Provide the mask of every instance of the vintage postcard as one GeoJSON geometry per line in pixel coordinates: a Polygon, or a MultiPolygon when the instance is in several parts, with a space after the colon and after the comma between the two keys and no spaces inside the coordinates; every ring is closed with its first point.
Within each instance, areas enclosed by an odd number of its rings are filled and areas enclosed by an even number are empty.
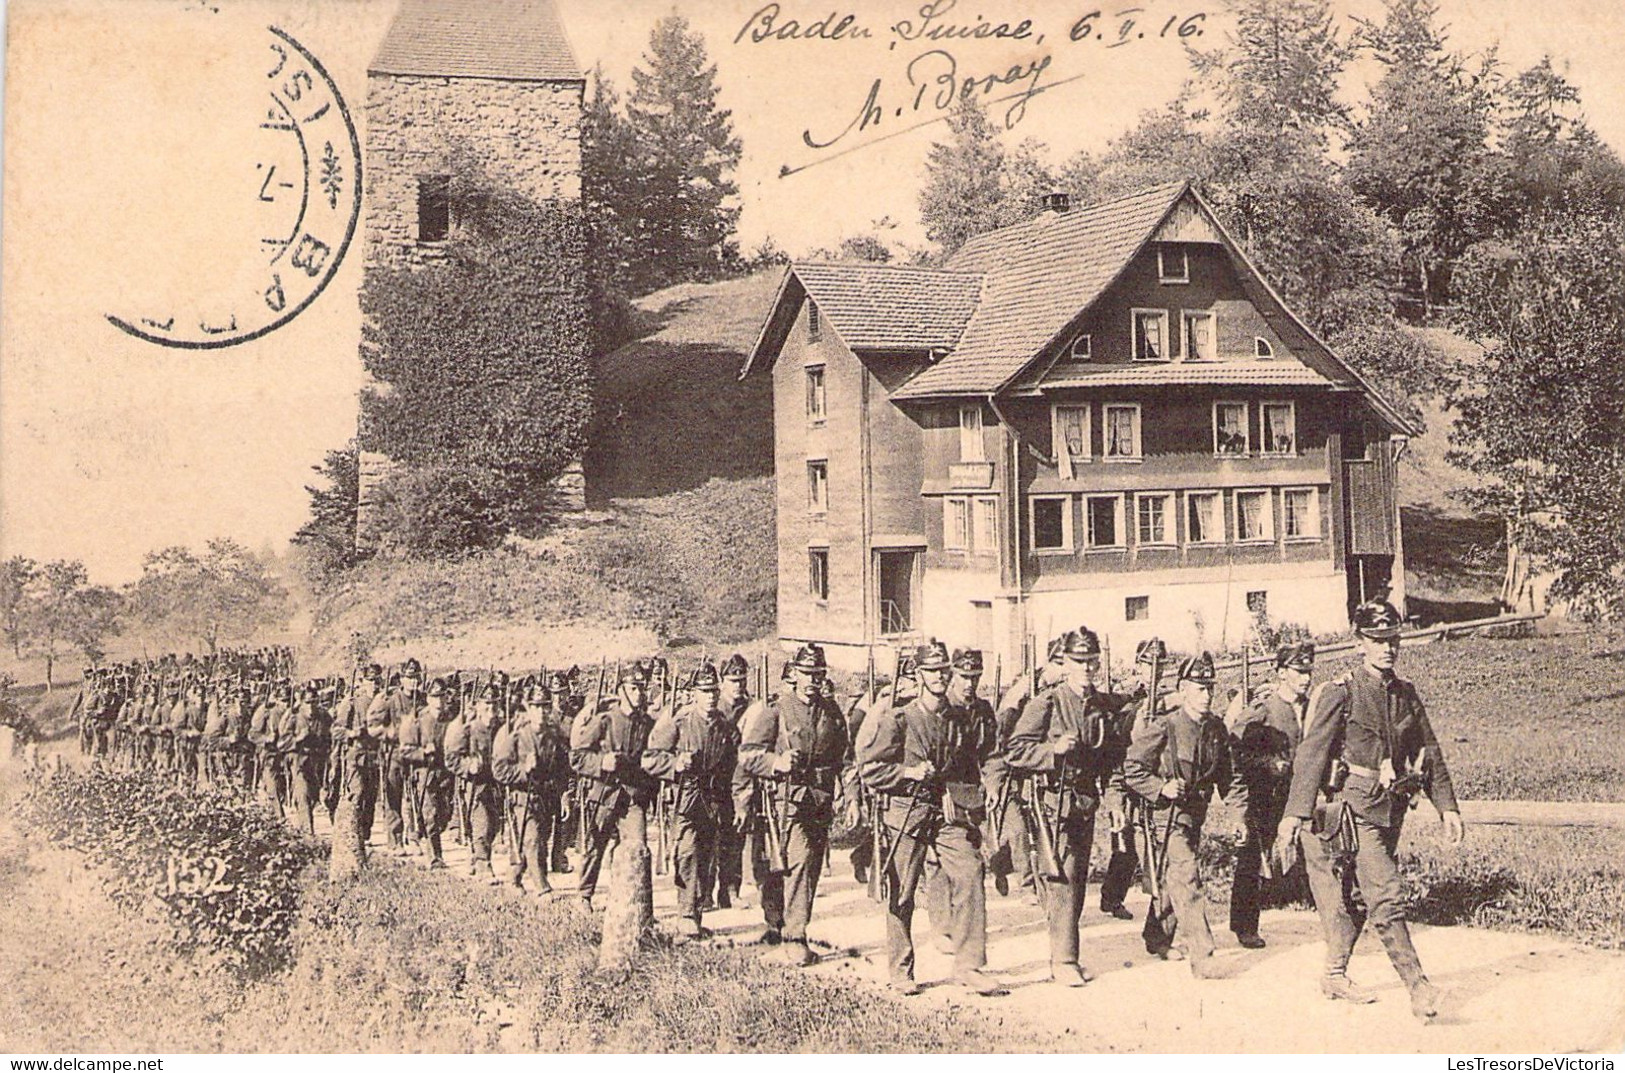
{"type": "Polygon", "coordinates": [[[1451,1069],[1486,1069],[1491,1055],[1553,1056],[1529,1069],[1612,1070],[1625,1039],[1625,345],[1625,15],[1582,0],[704,0],[12,0],[6,8],[0,402],[0,1050],[69,1068],[146,1069],[185,1054],[682,1052],[1453,1055],[1451,1069]]]}

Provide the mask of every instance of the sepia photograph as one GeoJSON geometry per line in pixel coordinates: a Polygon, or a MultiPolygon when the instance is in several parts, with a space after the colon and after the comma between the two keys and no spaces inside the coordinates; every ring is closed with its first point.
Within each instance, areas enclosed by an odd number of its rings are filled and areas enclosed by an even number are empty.
{"type": "Polygon", "coordinates": [[[1625,1042],[1625,13],[1581,0],[216,0],[10,0],[5,4],[0,261],[0,1047],[14,1070],[160,1072],[189,1056],[649,1054],[1205,1056],[1458,1070],[1613,1071],[1625,1042]]]}

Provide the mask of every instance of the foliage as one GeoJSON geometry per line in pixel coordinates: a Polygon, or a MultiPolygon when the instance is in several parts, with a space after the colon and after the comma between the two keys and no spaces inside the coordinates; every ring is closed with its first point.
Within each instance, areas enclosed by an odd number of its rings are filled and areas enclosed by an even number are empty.
{"type": "Polygon", "coordinates": [[[306,485],[306,491],[310,498],[310,518],[302,524],[291,539],[291,543],[305,552],[303,562],[312,581],[321,585],[337,573],[354,565],[358,558],[355,543],[355,532],[359,495],[359,446],[353,439],[344,449],[327,452],[323,463],[312,468],[325,482],[325,487],[306,485]]]}
{"type": "Polygon", "coordinates": [[[14,657],[21,659],[21,647],[24,639],[27,608],[27,593],[38,571],[38,564],[33,560],[19,555],[11,557],[0,564],[0,627],[6,644],[12,648],[14,657]]]}
{"type": "Polygon", "coordinates": [[[1625,302],[1618,287],[1625,248],[1625,225],[1617,212],[1577,205],[1531,218],[1510,245],[1486,243],[1474,248],[1458,274],[1461,326],[1485,347],[1484,357],[1455,382],[1451,400],[1458,412],[1452,460],[1488,481],[1469,498],[1473,505],[1511,518],[1513,540],[1559,574],[1553,596],[1572,599],[1580,611],[1601,617],[1625,614],[1625,435],[1619,402],[1625,395],[1625,302]]]}
{"type": "Polygon", "coordinates": [[[173,546],[145,555],[142,576],[126,590],[132,615],[149,631],[183,645],[200,642],[211,655],[222,645],[252,640],[264,632],[284,628],[290,616],[289,593],[263,562],[229,537],[209,540],[202,555],[182,546],[173,546]]]}
{"type": "Polygon", "coordinates": [[[494,484],[486,472],[477,469],[432,465],[396,473],[383,482],[377,492],[377,518],[380,553],[400,557],[453,557],[492,546],[505,528],[499,506],[505,499],[502,489],[494,484]]]}
{"type": "Polygon", "coordinates": [[[599,65],[592,70],[592,89],[586,100],[582,118],[582,199],[591,255],[586,260],[594,324],[591,353],[608,353],[635,335],[633,311],[629,299],[638,286],[634,278],[642,269],[635,239],[640,208],[636,194],[641,185],[643,163],[635,133],[623,114],[620,96],[599,65]]]}
{"type": "Polygon", "coordinates": [[[215,791],[182,791],[153,774],[61,771],[38,783],[16,806],[23,829],[60,847],[81,852],[103,869],[103,885],[114,902],[127,913],[145,912],[154,901],[164,908],[171,926],[171,942],[181,953],[206,948],[220,953],[230,967],[259,974],[281,964],[288,954],[287,942],[298,907],[301,869],[321,856],[321,849],[263,810],[215,791]]]}
{"type": "Polygon", "coordinates": [[[41,564],[17,556],[5,563],[6,632],[16,654],[34,653],[45,659],[47,685],[52,683],[56,661],[71,651],[78,651],[93,663],[105,656],[104,640],[120,632],[123,604],[117,592],[105,586],[91,584],[82,561],[57,560],[41,564]]]}
{"type": "Polygon", "coordinates": [[[945,120],[950,140],[932,144],[927,157],[925,183],[920,194],[920,215],[927,237],[949,256],[968,240],[1006,224],[1005,191],[1001,181],[1006,159],[1005,151],[983,109],[971,96],[961,96],[945,120]]]}
{"type": "Polygon", "coordinates": [[[17,683],[13,675],[0,671],[0,726],[13,728],[19,746],[38,740],[40,736],[38,726],[13,693],[17,683]]]}

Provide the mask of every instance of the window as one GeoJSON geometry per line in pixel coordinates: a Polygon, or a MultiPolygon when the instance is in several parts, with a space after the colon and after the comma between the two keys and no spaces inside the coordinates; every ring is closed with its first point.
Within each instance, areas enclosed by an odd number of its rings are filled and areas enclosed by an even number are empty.
{"type": "Polygon", "coordinates": [[[1108,404],[1103,407],[1104,427],[1104,459],[1137,459],[1141,458],[1140,407],[1136,404],[1108,404]]]}
{"type": "Polygon", "coordinates": [[[1263,337],[1255,337],[1255,353],[1258,358],[1273,358],[1273,348],[1271,343],[1263,337]]]}
{"type": "Polygon", "coordinates": [[[811,461],[808,465],[809,511],[816,513],[826,513],[828,508],[828,461],[811,461]]]}
{"type": "Polygon", "coordinates": [[[1063,479],[1072,479],[1074,465],[1090,461],[1090,409],[1086,406],[1058,406],[1052,410],[1052,436],[1054,449],[1058,462],[1059,475],[1063,479]]]}
{"type": "Polygon", "coordinates": [[[1293,455],[1296,450],[1295,423],[1295,405],[1291,402],[1266,402],[1261,405],[1261,425],[1262,453],[1269,455],[1293,455]]]}
{"type": "Polygon", "coordinates": [[[973,547],[976,552],[982,554],[995,554],[998,549],[998,499],[994,497],[980,497],[975,500],[973,518],[973,547]]]}
{"type": "Polygon", "coordinates": [[[1137,543],[1141,545],[1168,545],[1173,543],[1171,521],[1173,496],[1169,494],[1142,494],[1136,497],[1136,529],[1137,543]]]}
{"type": "Polygon", "coordinates": [[[815,342],[820,339],[821,329],[820,312],[815,303],[809,300],[807,304],[807,314],[808,340],[815,342]]]}
{"type": "Polygon", "coordinates": [[[450,227],[450,198],[449,175],[431,175],[418,177],[418,241],[423,242],[439,242],[448,239],[450,227]]]}
{"type": "Polygon", "coordinates": [[[1183,316],[1184,359],[1191,361],[1210,361],[1217,359],[1216,342],[1215,315],[1210,312],[1185,312],[1183,316]]]}
{"type": "Polygon", "coordinates": [[[944,502],[944,548],[950,550],[968,550],[970,534],[969,501],[966,497],[947,497],[944,502]]]}
{"type": "Polygon", "coordinates": [[[1125,620],[1129,622],[1144,621],[1149,621],[1149,595],[1125,597],[1125,620]]]}
{"type": "Polygon", "coordinates": [[[1283,489],[1282,496],[1284,537],[1289,540],[1303,540],[1318,539],[1320,534],[1320,517],[1317,491],[1312,488],[1283,489]]]}
{"type": "Polygon", "coordinates": [[[1071,361],[1086,362],[1092,360],[1092,334],[1084,333],[1076,337],[1071,346],[1069,356],[1071,361]]]}
{"type": "Polygon", "coordinates": [[[1073,546],[1071,500],[1069,496],[1035,496],[1030,499],[1030,526],[1033,551],[1071,551],[1073,546]]]}
{"type": "Polygon", "coordinates": [[[960,462],[985,462],[983,431],[983,414],[980,405],[974,406],[963,406],[959,408],[960,448],[960,462]]]}
{"type": "Polygon", "coordinates": [[[827,602],[829,594],[829,568],[827,548],[817,548],[808,550],[809,582],[809,595],[816,601],[827,602]]]}
{"type": "Polygon", "coordinates": [[[1236,491],[1234,499],[1236,538],[1238,542],[1264,542],[1273,540],[1273,518],[1269,491],[1265,490],[1236,491]]]}
{"type": "Polygon", "coordinates": [[[1187,510],[1187,541],[1191,544],[1214,544],[1223,543],[1224,537],[1220,507],[1220,494],[1216,492],[1194,492],[1186,494],[1187,510]]]}
{"type": "Polygon", "coordinates": [[[1216,455],[1246,456],[1250,450],[1247,404],[1240,402],[1215,402],[1213,411],[1214,429],[1214,451],[1216,455]]]}
{"type": "Polygon", "coordinates": [[[1092,496],[1086,498],[1087,536],[1087,546],[1094,548],[1111,548],[1123,546],[1122,525],[1122,496],[1092,496]]]}
{"type": "Polygon", "coordinates": [[[1246,593],[1246,605],[1249,614],[1256,616],[1267,615],[1267,591],[1251,591],[1246,593]]]}
{"type": "Polygon", "coordinates": [[[1164,310],[1134,309],[1132,316],[1133,342],[1133,355],[1135,360],[1166,360],[1168,356],[1166,345],[1168,313],[1164,310]]]}
{"type": "Polygon", "coordinates": [[[1158,260],[1159,280],[1164,283],[1189,283],[1189,268],[1187,250],[1183,244],[1163,244],[1158,246],[1158,260]]]}
{"type": "Polygon", "coordinates": [[[809,421],[815,424],[822,424],[826,418],[826,396],[824,367],[806,368],[807,414],[809,421]]]}

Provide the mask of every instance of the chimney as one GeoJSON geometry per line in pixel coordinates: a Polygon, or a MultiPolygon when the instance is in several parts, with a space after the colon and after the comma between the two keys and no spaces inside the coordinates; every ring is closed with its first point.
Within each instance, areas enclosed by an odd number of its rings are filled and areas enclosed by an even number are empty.
{"type": "Polygon", "coordinates": [[[1046,211],[1052,211],[1058,214],[1066,214],[1070,209],[1070,197],[1069,192],[1062,190],[1054,190],[1042,196],[1042,208],[1046,211]]]}

